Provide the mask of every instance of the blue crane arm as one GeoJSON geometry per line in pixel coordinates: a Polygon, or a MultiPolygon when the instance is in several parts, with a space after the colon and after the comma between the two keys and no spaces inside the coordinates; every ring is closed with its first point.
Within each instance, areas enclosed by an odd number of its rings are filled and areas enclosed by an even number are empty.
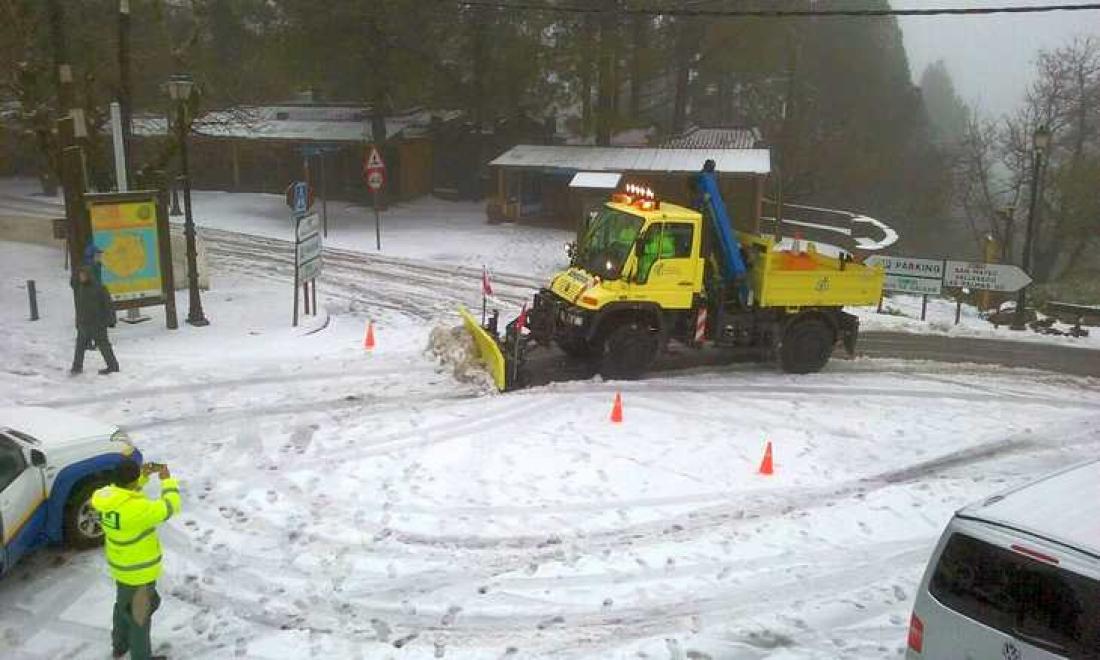
{"type": "Polygon", "coordinates": [[[716,174],[712,172],[700,172],[697,176],[698,189],[701,194],[701,212],[712,222],[720,252],[722,279],[726,284],[732,284],[747,273],[746,265],[741,256],[740,247],[733,233],[732,224],[719,189],[716,174]]]}

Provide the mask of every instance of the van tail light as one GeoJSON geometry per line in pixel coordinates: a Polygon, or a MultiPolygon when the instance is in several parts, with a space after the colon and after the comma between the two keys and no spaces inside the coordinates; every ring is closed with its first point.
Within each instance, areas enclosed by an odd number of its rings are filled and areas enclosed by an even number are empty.
{"type": "Polygon", "coordinates": [[[911,618],[908,636],[908,648],[918,653],[922,653],[923,647],[923,643],[924,625],[921,619],[914,613],[911,618]]]}

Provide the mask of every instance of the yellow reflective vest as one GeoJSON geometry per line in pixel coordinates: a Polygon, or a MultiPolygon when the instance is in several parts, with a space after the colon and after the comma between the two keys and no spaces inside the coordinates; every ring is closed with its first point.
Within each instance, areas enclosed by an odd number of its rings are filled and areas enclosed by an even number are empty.
{"type": "Polygon", "coordinates": [[[91,505],[99,512],[105,536],[105,553],[111,575],[120,583],[135,586],[156,582],[161,572],[161,549],[155,528],[180,511],[181,503],[177,480],[169,478],[161,481],[161,496],[157,499],[148,499],[140,489],[148,480],[143,476],[136,491],[111,485],[99,489],[93,494],[91,505]]]}

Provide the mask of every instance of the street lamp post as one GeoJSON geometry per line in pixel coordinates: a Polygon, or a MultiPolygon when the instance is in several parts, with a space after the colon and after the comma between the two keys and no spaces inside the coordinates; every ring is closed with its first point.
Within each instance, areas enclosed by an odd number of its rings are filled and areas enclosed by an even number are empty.
{"type": "MultiPolygon", "coordinates": [[[[1022,258],[1022,268],[1030,277],[1034,236],[1036,229],[1041,183],[1042,160],[1051,140],[1051,131],[1045,125],[1041,125],[1036,130],[1033,136],[1033,145],[1034,149],[1030,204],[1022,258]]],[[[1018,293],[1014,322],[1010,326],[1012,330],[1024,330],[1026,326],[1026,287],[1022,287],[1018,293]]]]}
{"type": "Polygon", "coordinates": [[[187,267],[188,271],[189,309],[186,321],[193,326],[205,326],[210,323],[203,313],[198,281],[195,236],[195,229],[192,212],[190,175],[189,170],[186,116],[188,102],[194,89],[194,82],[189,74],[172,75],[167,84],[168,93],[172,100],[176,102],[176,119],[177,137],[180,150],[181,176],[183,191],[187,267]]]}

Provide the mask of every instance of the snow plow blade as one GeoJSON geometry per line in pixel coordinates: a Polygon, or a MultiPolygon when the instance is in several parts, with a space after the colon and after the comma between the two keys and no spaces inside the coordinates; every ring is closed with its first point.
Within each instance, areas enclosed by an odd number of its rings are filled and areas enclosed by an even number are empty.
{"type": "Polygon", "coordinates": [[[465,307],[459,305],[459,312],[462,317],[464,326],[474,341],[481,360],[487,368],[497,388],[502,392],[506,390],[506,365],[504,356],[496,340],[482,327],[478,324],[476,320],[465,307]]]}

